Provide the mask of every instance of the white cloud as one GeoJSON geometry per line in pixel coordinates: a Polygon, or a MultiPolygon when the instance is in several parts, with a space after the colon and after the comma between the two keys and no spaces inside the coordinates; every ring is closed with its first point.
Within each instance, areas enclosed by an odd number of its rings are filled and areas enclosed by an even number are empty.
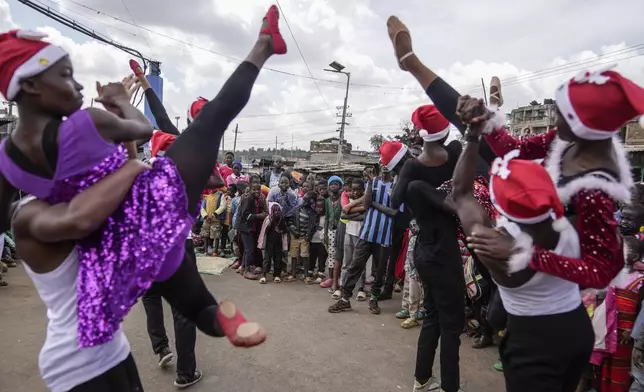
{"type": "MultiPolygon", "coordinates": [[[[352,74],[349,102],[353,115],[345,136],[351,143],[367,148],[369,137],[375,133],[394,134],[401,120],[407,120],[416,106],[429,101],[412,76],[399,69],[385,28],[386,17],[395,12],[408,24],[414,38],[414,49],[421,59],[462,93],[481,96],[481,77],[487,84],[491,76],[498,75],[502,80],[506,111],[535,99],[550,98],[558,85],[586,65],[594,66],[619,60],[618,71],[644,85],[644,58],[631,56],[644,52],[633,48],[644,34],[639,18],[644,9],[640,0],[623,0],[619,7],[597,0],[589,0],[583,8],[573,1],[547,0],[527,4],[498,0],[492,10],[489,3],[472,0],[440,4],[416,0],[389,2],[369,0],[281,0],[281,6],[311,71],[315,77],[339,82],[318,81],[318,88],[310,79],[291,76],[265,69],[261,73],[248,105],[235,121],[240,127],[238,147],[272,147],[277,140],[289,148],[292,136],[296,147],[308,148],[309,141],[335,135],[337,119],[328,111],[325,100],[333,110],[344,101],[345,78],[322,71],[333,59],[345,65],[352,74]],[[303,111],[307,113],[275,115],[303,111]],[[363,84],[382,86],[366,88],[363,84]]],[[[213,98],[237,65],[214,52],[242,60],[255,40],[261,19],[270,2],[263,0],[196,0],[181,4],[168,0],[126,0],[127,11],[121,2],[83,0],[81,4],[103,12],[99,14],[70,0],[42,0],[60,6],[64,13],[93,29],[161,61],[165,84],[165,103],[171,117],[181,116],[183,125],[187,107],[198,96],[213,98]],[[142,28],[132,25],[133,18],[142,28]]],[[[0,28],[6,30],[15,26],[46,29],[52,41],[65,47],[71,54],[79,81],[87,87],[86,97],[93,97],[94,80],[105,82],[120,79],[128,73],[128,55],[114,48],[98,42],[79,38],[79,34],[53,21],[35,24],[33,11],[16,2],[0,1],[0,28]]],[[[289,47],[288,55],[270,59],[267,67],[305,76],[309,73],[283,20],[282,30],[289,47]]],[[[232,148],[231,134],[226,137],[226,148],[232,148]]]]}

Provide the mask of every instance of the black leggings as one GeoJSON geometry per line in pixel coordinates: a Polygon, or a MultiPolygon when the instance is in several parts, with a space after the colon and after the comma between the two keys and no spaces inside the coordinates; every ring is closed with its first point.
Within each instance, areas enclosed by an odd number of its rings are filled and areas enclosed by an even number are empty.
{"type": "MultiPolygon", "coordinates": [[[[243,62],[237,68],[214,99],[205,105],[199,115],[171,146],[165,155],[174,162],[185,186],[188,200],[188,211],[195,211],[203,190],[215,167],[221,138],[232,120],[237,116],[249,100],[252,88],[259,72],[256,66],[248,62],[243,62]]],[[[186,252],[179,268],[167,281],[154,283],[163,297],[181,314],[196,325],[205,334],[218,337],[225,336],[216,315],[218,305],[216,299],[208,290],[199,274],[193,252],[186,252]]]]}
{"type": "MultiPolygon", "coordinates": [[[[442,115],[459,130],[462,136],[467,128],[460,120],[456,113],[458,99],[461,95],[451,86],[441,78],[439,76],[430,84],[426,90],[427,95],[442,115]]],[[[496,158],[496,154],[492,150],[485,140],[481,140],[479,150],[479,156],[482,158],[477,165],[477,174],[483,175],[487,177],[487,167],[496,158]]]]}
{"type": "Polygon", "coordinates": [[[102,374],[71,389],[69,392],[143,392],[143,388],[135,362],[131,354],[126,359],[102,374]]]}

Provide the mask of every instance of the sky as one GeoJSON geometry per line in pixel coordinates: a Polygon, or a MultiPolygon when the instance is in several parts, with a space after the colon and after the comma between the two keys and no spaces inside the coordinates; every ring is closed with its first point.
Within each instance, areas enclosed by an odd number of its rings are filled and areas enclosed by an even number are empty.
{"type": "MultiPolygon", "coordinates": [[[[528,2],[509,0],[464,0],[449,2],[418,0],[280,0],[281,30],[289,49],[287,55],[271,57],[257,80],[249,103],[225,134],[223,149],[232,150],[235,124],[239,126],[237,149],[274,147],[277,139],[278,148],[308,148],[310,142],[338,135],[337,107],[343,104],[346,85],[346,76],[323,71],[332,60],[341,63],[351,74],[348,103],[351,116],[345,136],[355,149],[370,150],[369,138],[375,134],[392,135],[400,133],[400,122],[409,120],[415,108],[430,102],[414,78],[398,66],[385,24],[390,15],[397,15],[410,28],[415,52],[423,62],[463,94],[482,96],[481,77],[487,85],[494,74],[502,81],[506,112],[535,100],[550,99],[559,84],[583,70],[617,64],[617,70],[644,86],[644,24],[640,21],[644,11],[643,0],[624,0],[609,2],[602,0],[543,0],[528,2]]],[[[187,108],[198,96],[213,98],[256,40],[263,15],[274,0],[194,0],[179,2],[168,0],[34,0],[38,5],[57,10],[88,28],[160,62],[164,81],[164,103],[171,117],[179,116],[180,129],[184,126],[187,108]]],[[[44,16],[16,0],[0,0],[0,29],[22,28],[47,32],[50,41],[65,48],[72,58],[77,79],[85,86],[86,106],[96,95],[93,86],[97,80],[103,83],[120,80],[129,73],[129,55],[111,46],[95,41],[44,16]]]]}

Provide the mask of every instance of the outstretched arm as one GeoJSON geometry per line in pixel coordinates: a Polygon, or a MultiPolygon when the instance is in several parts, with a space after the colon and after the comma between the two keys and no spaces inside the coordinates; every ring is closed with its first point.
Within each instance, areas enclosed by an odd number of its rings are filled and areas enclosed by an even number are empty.
{"type": "MultiPolygon", "coordinates": [[[[518,149],[520,153],[518,157],[520,159],[532,160],[545,158],[549,151],[550,146],[556,135],[556,131],[552,129],[543,134],[532,136],[525,136],[518,139],[513,137],[502,127],[493,127],[490,133],[484,134],[484,138],[492,149],[497,155],[502,157],[510,151],[518,149]]],[[[495,116],[499,116],[497,113],[495,116]]]]}
{"type": "Polygon", "coordinates": [[[146,100],[159,129],[160,130],[166,133],[178,136],[180,134],[179,131],[170,119],[164,106],[150,85],[145,76],[141,76],[139,79],[145,95],[146,100]]]}
{"type": "Polygon", "coordinates": [[[32,238],[44,243],[54,243],[64,241],[81,239],[98,229],[119,206],[129,191],[136,177],[149,166],[137,160],[129,160],[117,171],[76,196],[68,203],[63,203],[51,205],[39,200],[32,201],[18,211],[14,219],[13,226],[14,230],[28,238],[32,238]]]}

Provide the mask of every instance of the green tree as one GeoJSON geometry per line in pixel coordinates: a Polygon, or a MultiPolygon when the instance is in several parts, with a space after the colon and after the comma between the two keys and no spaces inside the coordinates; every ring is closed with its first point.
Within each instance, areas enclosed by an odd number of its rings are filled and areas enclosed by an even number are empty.
{"type": "Polygon", "coordinates": [[[378,151],[380,147],[383,143],[385,139],[385,137],[381,134],[374,134],[369,140],[370,144],[374,151],[378,151]]]}

